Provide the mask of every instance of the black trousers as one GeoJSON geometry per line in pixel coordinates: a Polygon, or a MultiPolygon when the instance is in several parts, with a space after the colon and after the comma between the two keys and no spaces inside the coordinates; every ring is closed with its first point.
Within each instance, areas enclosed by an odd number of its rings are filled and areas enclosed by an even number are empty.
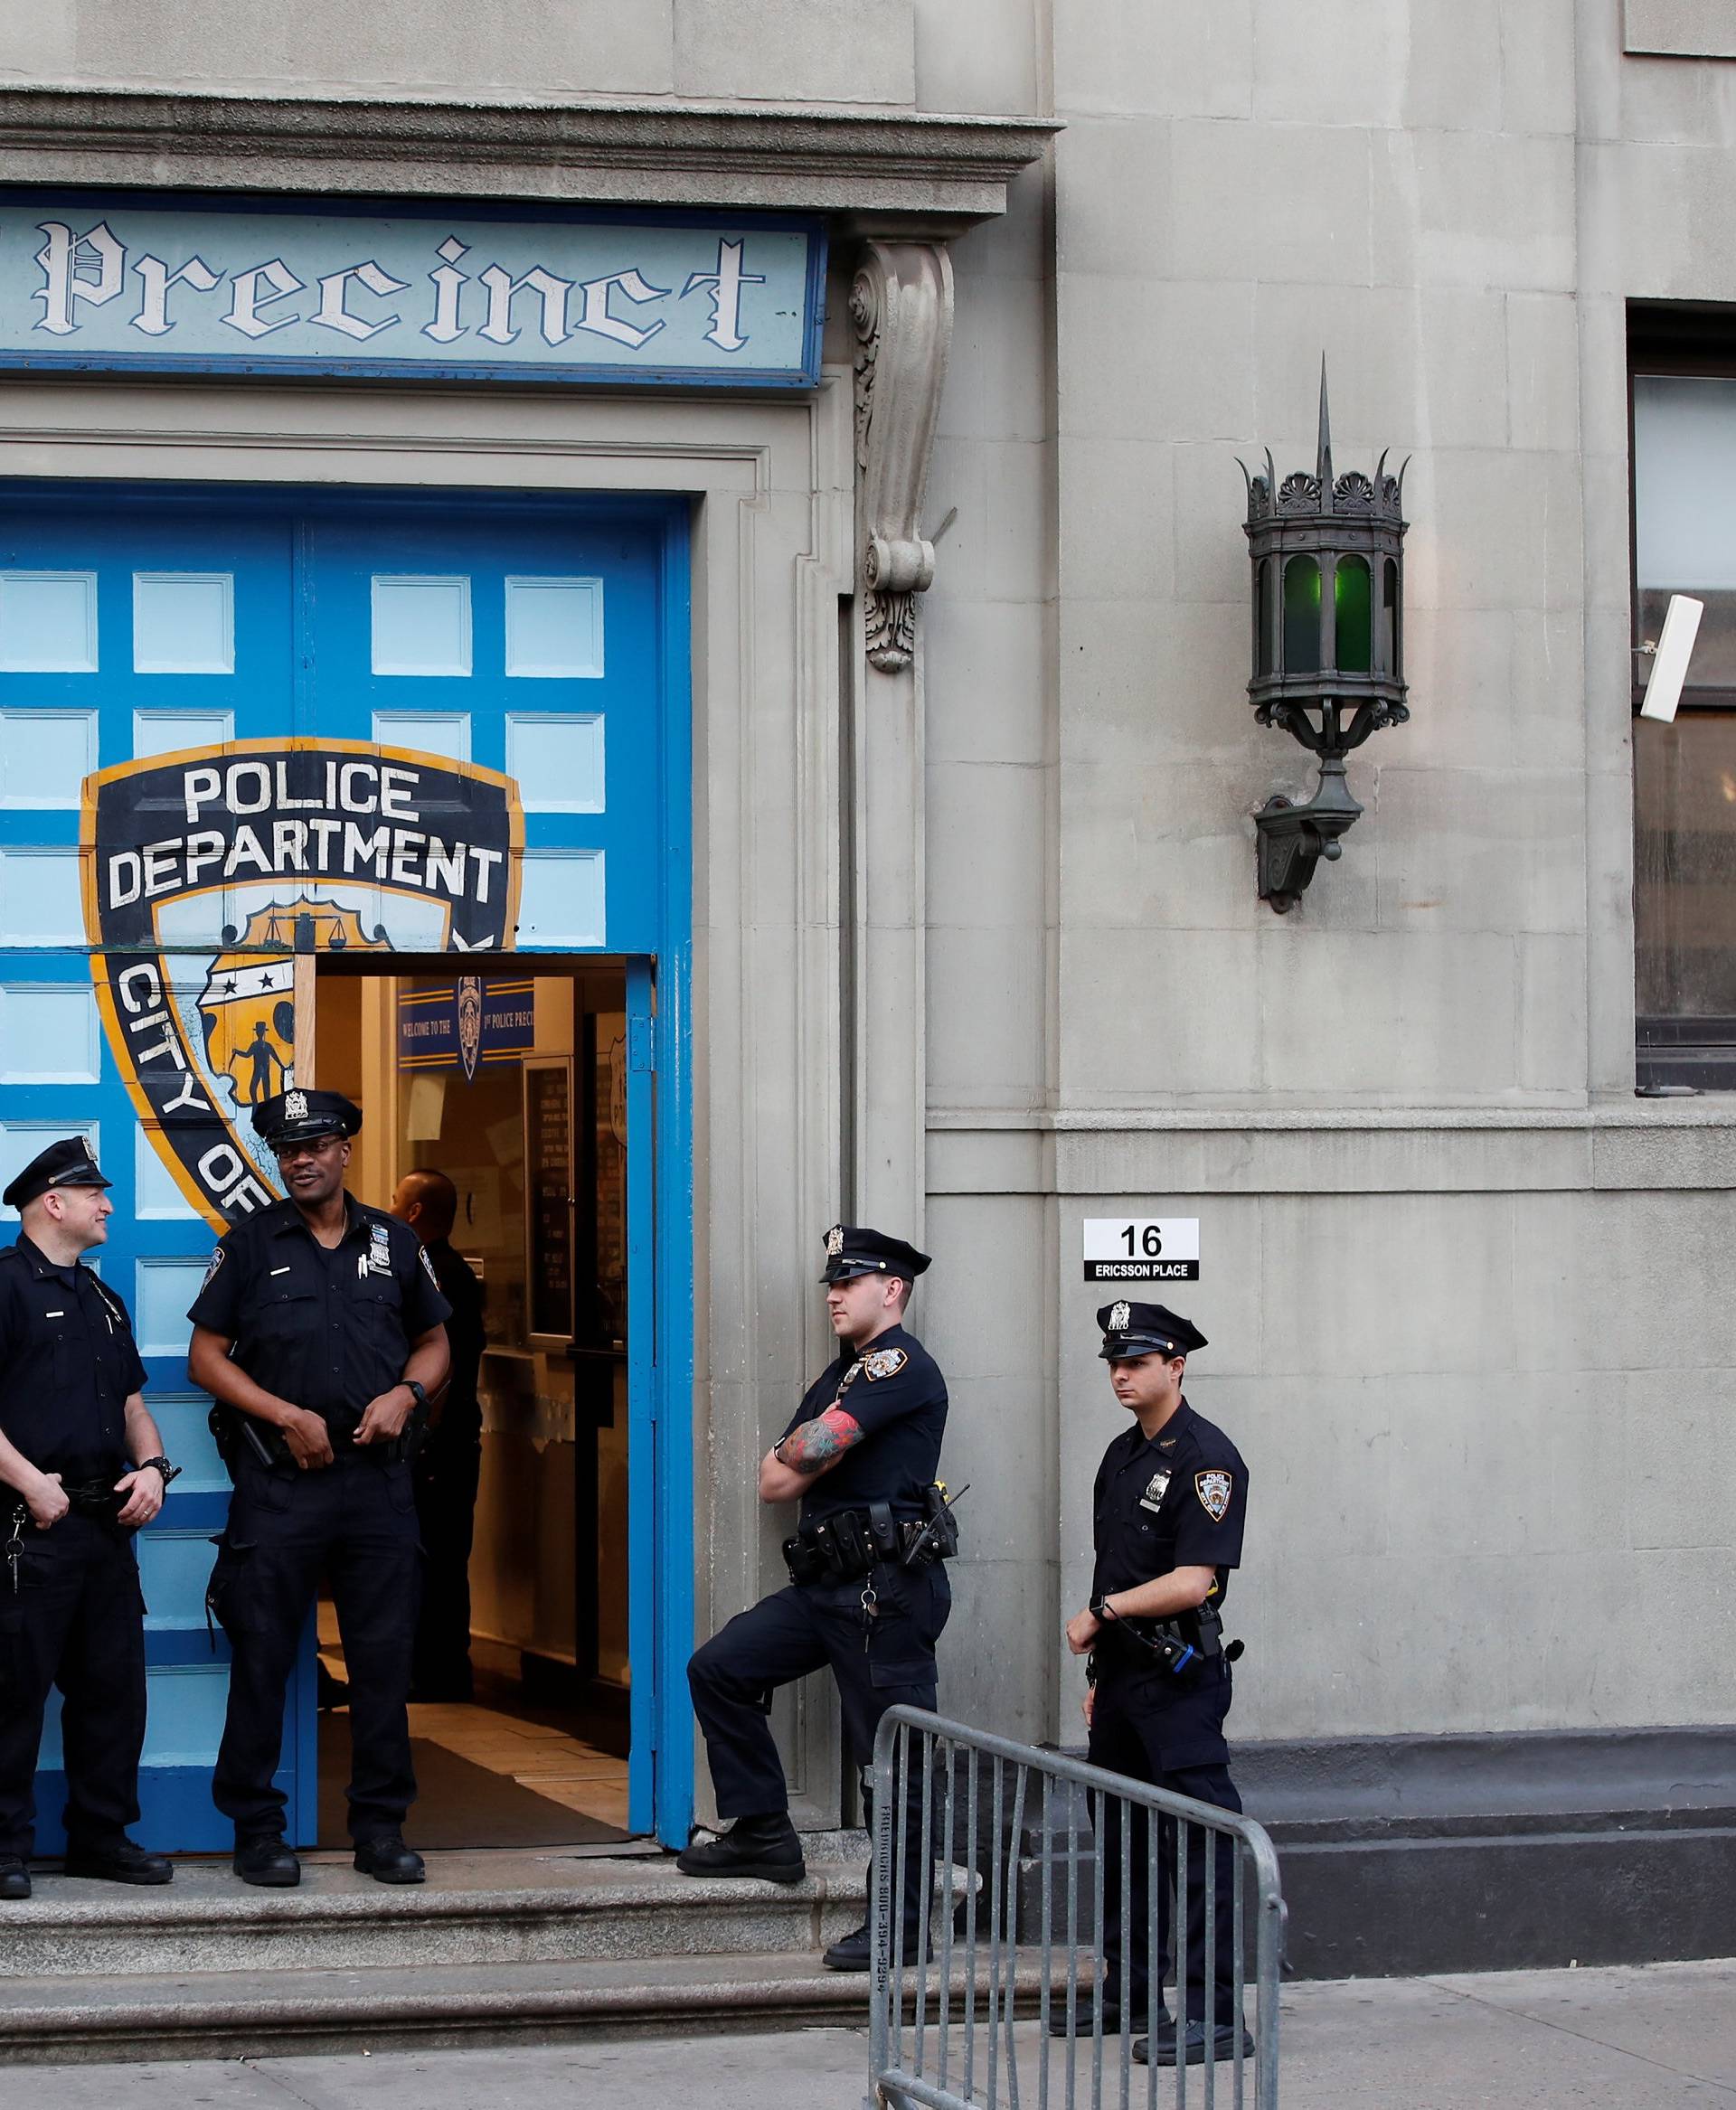
{"type": "Polygon", "coordinates": [[[209,1603],[231,1643],[232,1657],[227,1718],[213,1778],[213,1800],[241,1836],[282,1834],[286,1797],[272,1781],[281,1759],[286,1691],[306,1621],[324,1573],[333,1591],[348,1675],[353,1758],[348,1791],[350,1832],[358,1842],[399,1830],[416,1794],[406,1710],[420,1597],[421,1559],[410,1468],[341,1446],[332,1466],[304,1472],[290,1465],[267,1472],[245,1453],[237,1457],[237,1486],[209,1587],[209,1603]]]}
{"type": "MultiPolygon", "coordinates": [[[[1166,1705],[1154,1700],[1150,1678],[1106,1679],[1099,1682],[1087,1757],[1091,1764],[1238,1813],[1242,1807],[1224,1757],[1210,1757],[1212,1718],[1220,1725],[1228,1704],[1228,1672],[1223,1671],[1221,1691],[1200,1691],[1166,1705]],[[1196,1715],[1205,1737],[1191,1735],[1196,1715]]],[[[1172,1819],[1159,1818],[1156,1855],[1152,1850],[1149,1813],[1136,1809],[1127,1825],[1127,1896],[1122,1897],[1122,1804],[1108,1800],[1094,1811],[1103,1896],[1107,1983],[1119,2000],[1126,1969],[1127,2013],[1143,2026],[1152,1986],[1150,1887],[1155,1864],[1159,1885],[1156,1917],[1158,1940],[1157,1984],[1175,1965],[1174,1918],[1177,1876],[1177,1826],[1172,1819]]],[[[1184,1988],[1187,2020],[1204,2020],[1209,1992],[1214,2021],[1221,2026],[1231,2021],[1234,1961],[1234,1848],[1228,1837],[1190,1827],[1187,1865],[1183,1879],[1187,1920],[1184,1988]],[[1213,1954],[1206,1956],[1205,1915],[1208,1881],[1213,1892],[1213,1954]]]]}
{"type": "Polygon", "coordinates": [[[880,1719],[890,1707],[903,1703],[933,1710],[937,1695],[935,1645],[950,1611],[950,1594],[943,1566],[913,1570],[878,1568],[873,1574],[876,1616],[864,1620],[862,1600],[865,1584],[788,1586],[732,1619],[694,1654],[688,1666],[690,1691],[705,1740],[719,1813],[726,1819],[787,1811],[788,1792],[768,1719],[771,1695],[779,1687],[830,1666],[839,1691],[846,1749],[854,1764],[869,1764],[880,1719]]]}
{"type": "Polygon", "coordinates": [[[445,1437],[439,1429],[429,1432],[415,1466],[415,1503],[426,1560],[422,1600],[414,1642],[413,1684],[418,1693],[449,1700],[469,1700],[473,1688],[470,1642],[471,1603],[468,1573],[479,1482],[480,1440],[471,1436],[445,1437]]]}
{"type": "Polygon", "coordinates": [[[66,1827],[74,1843],[109,1844],[138,1821],[137,1776],[146,1723],[146,1683],[142,1600],[132,1535],[91,1519],[70,1513],[45,1532],[26,1521],[20,1542],[19,1588],[14,1593],[9,1565],[0,1559],[0,1853],[28,1858],[33,1848],[34,1779],[49,1691],[57,1684],[63,1696],[61,1730],[68,1792],[66,1827]]]}

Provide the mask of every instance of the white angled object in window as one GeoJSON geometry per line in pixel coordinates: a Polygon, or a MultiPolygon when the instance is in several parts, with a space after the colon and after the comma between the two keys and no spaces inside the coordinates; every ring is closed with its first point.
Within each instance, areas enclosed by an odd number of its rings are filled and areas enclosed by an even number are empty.
{"type": "Polygon", "coordinates": [[[1698,599],[1680,594],[1672,596],[1653,658],[1640,716],[1669,723],[1674,719],[1686,677],[1705,604],[1698,599]]]}

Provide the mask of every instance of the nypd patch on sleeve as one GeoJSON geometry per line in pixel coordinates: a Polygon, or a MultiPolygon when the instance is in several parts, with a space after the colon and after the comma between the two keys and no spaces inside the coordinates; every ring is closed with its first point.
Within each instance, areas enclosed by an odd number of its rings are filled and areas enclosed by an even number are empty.
{"type": "Polygon", "coordinates": [[[871,1382],[890,1379],[902,1371],[909,1361],[908,1354],[902,1349],[892,1348],[872,1352],[862,1359],[862,1367],[864,1376],[871,1382]]]}
{"type": "Polygon", "coordinates": [[[1222,1521],[1229,1508],[1232,1489],[1232,1475],[1226,1471],[1212,1469],[1197,1473],[1194,1477],[1196,1493],[1202,1504],[1214,1522],[1222,1521]]]}
{"type": "Polygon", "coordinates": [[[222,1266],[226,1257],[225,1248],[221,1244],[212,1250],[201,1286],[202,1292],[211,1285],[222,1266]]]}
{"type": "Polygon", "coordinates": [[[438,1291],[440,1286],[426,1248],[419,1246],[419,1256],[421,1266],[429,1281],[438,1291]]]}

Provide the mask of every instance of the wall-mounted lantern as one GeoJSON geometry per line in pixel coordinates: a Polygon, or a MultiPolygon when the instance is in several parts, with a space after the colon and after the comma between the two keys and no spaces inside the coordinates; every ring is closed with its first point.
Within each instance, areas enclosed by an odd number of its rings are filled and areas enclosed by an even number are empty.
{"type": "Polygon", "coordinates": [[[1309,885],[1318,859],[1336,860],[1341,838],[1363,811],[1349,792],[1344,758],[1375,730],[1408,720],[1402,664],[1403,549],[1402,479],[1386,475],[1384,452],[1373,477],[1354,469],[1334,476],[1325,365],[1322,362],[1317,468],[1277,478],[1269,449],[1264,475],[1249,475],[1247,523],[1253,584],[1252,675],[1247,689],[1260,722],[1285,729],[1321,760],[1317,791],[1305,805],[1276,795],[1257,813],[1259,893],[1279,913],[1288,912],[1309,885]]]}

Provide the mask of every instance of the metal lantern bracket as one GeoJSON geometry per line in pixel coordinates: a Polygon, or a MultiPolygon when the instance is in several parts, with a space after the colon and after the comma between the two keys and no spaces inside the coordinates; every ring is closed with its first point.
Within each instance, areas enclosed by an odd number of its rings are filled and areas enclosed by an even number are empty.
{"type": "Polygon", "coordinates": [[[1260,723],[1282,728],[1320,759],[1316,794],[1304,805],[1276,795],[1256,812],[1258,890],[1278,914],[1292,909],[1312,881],[1317,862],[1342,855],[1342,838],[1364,811],[1349,789],[1344,758],[1376,730],[1409,720],[1402,665],[1403,469],[1390,476],[1383,453],[1373,477],[1354,469],[1334,477],[1326,366],[1322,360],[1317,466],[1278,480],[1269,449],[1263,475],[1243,471],[1248,491],[1247,534],[1253,573],[1253,673],[1247,690],[1260,723]]]}

